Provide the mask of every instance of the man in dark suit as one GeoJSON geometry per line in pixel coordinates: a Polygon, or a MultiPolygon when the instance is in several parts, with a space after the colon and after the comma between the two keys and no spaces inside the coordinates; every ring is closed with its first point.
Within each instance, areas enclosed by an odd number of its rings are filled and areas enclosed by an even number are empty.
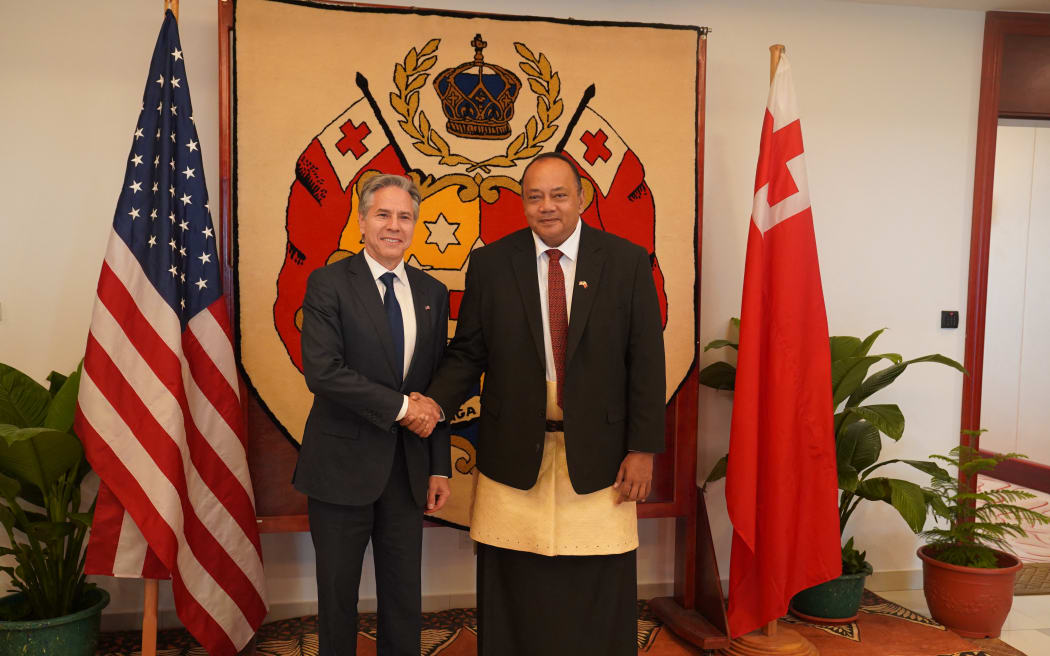
{"type": "Polygon", "coordinates": [[[307,497],[311,533],[316,552],[320,656],[356,654],[358,591],[365,547],[372,539],[378,601],[377,653],[381,656],[417,656],[420,652],[421,606],[421,547],[423,506],[429,513],[441,508],[449,496],[450,454],[448,424],[437,425],[440,413],[414,393],[424,390],[438,364],[447,339],[448,296],[446,287],[425,273],[404,264],[403,257],[412,240],[421,197],[413,182],[401,176],[377,175],[360,186],[359,221],[365,249],[355,255],[316,270],[310,275],[303,307],[302,347],[304,375],[315,398],[308,418],[293,483],[307,497]]]}
{"type": "Polygon", "coordinates": [[[524,171],[521,184],[524,213],[529,227],[472,252],[455,336],[427,392],[450,417],[484,372],[478,451],[479,472],[470,533],[478,543],[479,654],[505,656],[573,655],[615,656],[635,654],[637,516],[634,502],[645,498],[650,491],[653,454],[664,449],[665,367],[660,314],[649,259],[643,248],[581,222],[585,201],[581,179],[570,159],[552,153],[537,157],[524,171]]]}

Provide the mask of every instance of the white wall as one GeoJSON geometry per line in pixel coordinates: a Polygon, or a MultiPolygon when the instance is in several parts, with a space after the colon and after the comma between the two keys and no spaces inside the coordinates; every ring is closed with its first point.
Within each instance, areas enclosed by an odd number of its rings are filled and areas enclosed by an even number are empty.
{"type": "MultiPolygon", "coordinates": [[[[802,116],[816,229],[832,334],[861,334],[889,326],[878,348],[911,356],[937,352],[962,360],[964,333],[939,329],[940,309],[965,310],[970,214],[983,15],[973,12],[821,1],[579,2],[536,0],[532,2],[429,0],[436,7],[543,15],[696,24],[714,28],[709,41],[701,343],[724,336],[727,318],[737,315],[759,132],[768,88],[768,45],[786,43],[792,62],[802,116]]],[[[0,358],[42,378],[51,368],[72,369],[83,351],[94,287],[160,18],[159,2],[115,0],[104,3],[0,3],[0,198],[4,198],[0,228],[0,358]]],[[[961,390],[960,375],[938,365],[919,365],[879,398],[900,403],[909,423],[905,437],[884,455],[921,458],[956,444],[961,390]]],[[[216,9],[214,0],[183,0],[180,27],[208,179],[217,195],[217,82],[216,9]]],[[[314,594],[312,552],[307,535],[267,535],[263,541],[272,602],[280,605],[312,600],[314,594]]],[[[870,507],[857,512],[850,529],[878,571],[915,570],[915,539],[889,509],[870,507]]],[[[472,591],[472,553],[459,534],[448,529],[431,529],[425,536],[425,592],[433,599],[472,591]]],[[[642,521],[639,583],[666,585],[672,578],[673,521],[665,519],[642,521]]],[[[701,472],[727,449],[729,401],[724,394],[701,390],[701,472]]],[[[729,529],[720,484],[707,495],[723,577],[728,575],[729,529]]],[[[138,586],[124,585],[110,612],[136,609],[138,586]]],[[[374,594],[367,573],[361,596],[374,594]]],[[[705,354],[702,365],[720,356],[705,354]]]]}

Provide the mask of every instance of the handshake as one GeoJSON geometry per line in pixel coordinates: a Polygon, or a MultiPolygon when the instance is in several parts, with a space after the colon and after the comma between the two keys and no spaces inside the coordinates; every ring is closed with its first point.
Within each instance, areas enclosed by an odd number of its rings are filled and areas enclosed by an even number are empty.
{"type": "Polygon", "coordinates": [[[443,419],[443,412],[434,400],[417,392],[412,392],[409,396],[408,407],[404,416],[398,423],[423,438],[428,438],[437,423],[443,419]]]}

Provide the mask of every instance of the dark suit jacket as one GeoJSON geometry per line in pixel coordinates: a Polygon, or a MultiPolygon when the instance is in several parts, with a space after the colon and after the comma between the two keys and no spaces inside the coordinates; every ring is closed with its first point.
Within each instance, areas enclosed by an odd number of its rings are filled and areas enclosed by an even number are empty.
{"type": "MultiPolygon", "coordinates": [[[[665,446],[665,364],[660,313],[648,255],[645,250],[625,239],[582,225],[567,340],[563,408],[568,470],[575,491],[583,495],[611,485],[628,450],[659,453],[665,446]]],[[[535,247],[530,229],[524,229],[472,252],[455,335],[427,392],[451,417],[481,374],[485,374],[481,403],[478,467],[485,475],[501,483],[524,490],[533,486],[537,479],[543,450],[546,412],[545,360],[535,247]]]]}
{"type": "Polygon", "coordinates": [[[293,482],[296,489],[311,497],[334,504],[362,505],[374,502],[382,493],[391,469],[397,439],[404,432],[404,448],[413,496],[421,507],[424,503],[430,474],[451,475],[449,425],[441,423],[426,440],[400,427],[395,421],[406,393],[425,390],[440,360],[447,338],[448,296],[446,287],[422,271],[406,266],[416,317],[416,342],[410,367],[402,385],[397,385],[397,373],[404,365],[395,358],[382,298],[362,253],[315,270],[310,276],[303,305],[302,352],[304,376],[315,398],[308,418],[293,482]]]}

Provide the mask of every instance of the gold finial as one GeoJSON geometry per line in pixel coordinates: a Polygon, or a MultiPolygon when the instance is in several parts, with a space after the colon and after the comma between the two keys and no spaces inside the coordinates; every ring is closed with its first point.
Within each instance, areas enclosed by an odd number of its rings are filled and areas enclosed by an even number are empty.
{"type": "Polygon", "coordinates": [[[470,44],[475,48],[474,63],[481,65],[484,61],[482,50],[487,46],[487,42],[483,40],[480,34],[476,34],[470,44]]]}

